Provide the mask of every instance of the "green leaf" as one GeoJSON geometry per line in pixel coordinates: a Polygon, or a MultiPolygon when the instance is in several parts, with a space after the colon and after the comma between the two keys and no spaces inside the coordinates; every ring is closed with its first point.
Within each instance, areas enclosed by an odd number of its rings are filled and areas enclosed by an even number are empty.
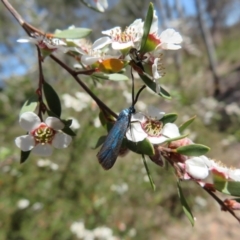
{"type": "Polygon", "coordinates": [[[125,75],[116,73],[111,74],[99,73],[95,73],[91,75],[94,77],[96,77],[103,80],[118,81],[126,81],[130,79],[125,75]]]}
{"type": "Polygon", "coordinates": [[[69,126],[65,126],[61,131],[67,134],[68,135],[72,136],[76,136],[76,134],[69,126]]]}
{"type": "Polygon", "coordinates": [[[181,135],[175,138],[170,138],[164,141],[163,143],[166,143],[176,141],[184,138],[188,136],[188,134],[184,134],[186,135],[181,135]]]}
{"type": "Polygon", "coordinates": [[[144,49],[149,33],[151,26],[153,18],[154,8],[153,4],[151,3],[150,2],[146,18],[145,19],[143,28],[144,30],[141,42],[140,52],[144,49]]]}
{"type": "Polygon", "coordinates": [[[34,112],[38,104],[38,96],[35,94],[33,95],[25,102],[20,111],[20,115],[24,113],[25,112],[34,112]]]}
{"type": "Polygon", "coordinates": [[[67,119],[69,120],[61,120],[64,124],[65,126],[70,127],[72,125],[72,121],[74,120],[70,119],[67,119]]]}
{"type": "Polygon", "coordinates": [[[126,76],[126,75],[114,73],[115,74],[109,74],[108,80],[115,81],[126,81],[130,79],[126,76]]]}
{"type": "Polygon", "coordinates": [[[142,73],[143,74],[139,73],[138,73],[140,77],[147,86],[153,91],[159,95],[166,99],[171,99],[171,95],[162,87],[161,86],[157,86],[156,82],[155,82],[148,76],[146,75],[148,74],[142,73]],[[156,91],[160,90],[159,91],[159,92],[156,91]]]}
{"type": "Polygon", "coordinates": [[[156,188],[150,173],[146,160],[144,155],[142,155],[144,165],[149,179],[149,181],[153,190],[154,191],[155,191],[155,187],[156,188]]]}
{"type": "Polygon", "coordinates": [[[171,123],[175,122],[178,116],[177,114],[173,113],[168,113],[170,114],[165,114],[160,120],[163,124],[164,125],[167,123],[171,123]]]}
{"type": "Polygon", "coordinates": [[[183,193],[179,182],[178,183],[177,185],[178,189],[178,193],[181,203],[183,210],[185,214],[189,220],[193,227],[194,225],[194,218],[192,214],[191,210],[185,198],[183,193]]]}
{"type": "Polygon", "coordinates": [[[138,154],[142,154],[151,156],[155,154],[155,151],[153,146],[149,141],[148,139],[144,139],[143,141],[135,142],[130,141],[126,139],[124,139],[123,143],[124,145],[122,146],[125,146],[132,151],[138,153],[138,154]]]}
{"type": "Polygon", "coordinates": [[[240,197],[240,182],[230,181],[226,181],[228,180],[219,177],[214,174],[213,177],[214,186],[217,191],[218,189],[218,191],[228,195],[240,197]]]}
{"type": "Polygon", "coordinates": [[[29,156],[31,151],[21,151],[20,162],[21,164],[25,162],[27,160],[29,156]]]}
{"type": "Polygon", "coordinates": [[[92,147],[92,149],[96,149],[100,146],[105,142],[107,136],[101,136],[98,140],[94,147],[92,147]]]}
{"type": "Polygon", "coordinates": [[[206,153],[210,150],[210,148],[204,145],[200,144],[192,144],[184,146],[183,146],[176,149],[176,151],[177,153],[189,156],[200,156],[206,153]]]}
{"type": "Polygon", "coordinates": [[[50,85],[46,82],[44,82],[43,87],[44,93],[48,106],[53,113],[58,117],[62,116],[61,115],[61,103],[59,98],[57,94],[54,89],[53,89],[51,85],[50,85]]]}
{"type": "Polygon", "coordinates": [[[196,116],[193,116],[193,117],[189,119],[184,123],[179,126],[179,130],[181,134],[194,120],[195,120],[196,116]]]}
{"type": "Polygon", "coordinates": [[[58,31],[58,32],[54,34],[54,37],[59,38],[76,39],[84,38],[84,37],[88,36],[91,32],[93,30],[86,28],[73,28],[71,29],[67,29],[62,31],[58,31]]]}

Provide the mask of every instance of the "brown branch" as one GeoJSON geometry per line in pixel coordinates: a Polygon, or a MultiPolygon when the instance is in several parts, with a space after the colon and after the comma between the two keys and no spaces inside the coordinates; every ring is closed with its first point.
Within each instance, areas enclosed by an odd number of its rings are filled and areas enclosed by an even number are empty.
{"type": "Polygon", "coordinates": [[[206,187],[204,185],[203,189],[217,201],[222,208],[223,209],[229,212],[233,217],[237,219],[240,224],[240,219],[235,213],[232,209],[231,209],[219,198],[210,190],[206,187]]]}

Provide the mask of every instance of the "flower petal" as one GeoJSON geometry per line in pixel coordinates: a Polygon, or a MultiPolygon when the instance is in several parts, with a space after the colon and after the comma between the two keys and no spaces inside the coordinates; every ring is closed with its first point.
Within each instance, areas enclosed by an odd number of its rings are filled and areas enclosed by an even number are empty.
{"type": "Polygon", "coordinates": [[[64,125],[58,118],[54,117],[48,117],[45,121],[46,124],[50,127],[57,131],[58,130],[60,130],[64,128],[64,125]]]}
{"type": "Polygon", "coordinates": [[[163,49],[176,50],[182,47],[179,45],[182,41],[182,38],[180,34],[173,29],[166,29],[166,30],[162,32],[160,36],[161,44],[158,46],[163,49]]]}
{"type": "Polygon", "coordinates": [[[51,145],[49,144],[38,144],[33,148],[32,152],[33,154],[41,156],[45,156],[46,157],[51,155],[53,151],[53,149],[51,145]]]}
{"type": "Polygon", "coordinates": [[[154,107],[155,106],[148,106],[147,111],[147,115],[151,118],[153,118],[159,120],[165,115],[165,112],[160,111],[159,109],[154,107]]]}
{"type": "Polygon", "coordinates": [[[164,135],[166,137],[171,138],[175,138],[179,136],[180,136],[179,130],[177,126],[175,124],[171,123],[166,123],[168,124],[165,124],[162,130],[162,135],[164,135]]]}
{"type": "Polygon", "coordinates": [[[15,139],[15,143],[17,147],[21,149],[23,151],[29,151],[34,148],[35,143],[34,138],[30,135],[25,135],[18,137],[15,139]]]}
{"type": "Polygon", "coordinates": [[[160,144],[166,141],[168,138],[164,136],[154,137],[148,136],[148,140],[153,144],[160,144]]]}
{"type": "Polygon", "coordinates": [[[107,37],[103,37],[98,39],[93,43],[92,48],[94,50],[100,49],[111,43],[112,43],[112,42],[111,38],[107,37]]]}
{"type": "Polygon", "coordinates": [[[145,115],[140,112],[139,112],[135,114],[132,114],[131,118],[131,122],[138,121],[138,122],[142,122],[146,121],[146,119],[145,115]]]}
{"type": "Polygon", "coordinates": [[[72,140],[72,137],[64,133],[60,132],[58,132],[55,136],[52,142],[52,144],[54,147],[59,149],[66,148],[68,147],[72,140]]]}
{"type": "Polygon", "coordinates": [[[136,123],[131,124],[126,133],[126,135],[127,139],[134,142],[138,142],[144,140],[147,136],[146,132],[144,132],[141,126],[141,124],[136,122],[136,123]]]}
{"type": "Polygon", "coordinates": [[[113,42],[112,44],[112,48],[116,50],[120,50],[127,49],[131,47],[134,47],[134,45],[133,41],[129,41],[124,43],[117,42],[113,42]]]}
{"type": "Polygon", "coordinates": [[[101,58],[98,56],[83,55],[81,58],[82,63],[88,66],[89,66],[99,61],[101,58]]]}
{"type": "Polygon", "coordinates": [[[190,159],[186,160],[185,165],[186,163],[186,170],[189,175],[196,179],[204,179],[208,176],[209,172],[209,170],[204,161],[201,157],[194,157],[190,159]]]}
{"type": "Polygon", "coordinates": [[[22,114],[21,115],[19,121],[20,126],[25,130],[27,131],[31,131],[35,129],[40,125],[41,121],[40,119],[35,113],[31,112],[26,112],[22,114]]]}

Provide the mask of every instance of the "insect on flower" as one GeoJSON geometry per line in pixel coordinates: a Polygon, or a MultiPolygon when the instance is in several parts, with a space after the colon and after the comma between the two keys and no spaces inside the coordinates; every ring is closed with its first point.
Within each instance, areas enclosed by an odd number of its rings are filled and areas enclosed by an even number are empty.
{"type": "Polygon", "coordinates": [[[131,117],[131,114],[135,112],[135,110],[133,106],[130,107],[121,111],[114,125],[111,129],[106,139],[97,155],[99,161],[103,168],[106,170],[110,169],[114,164],[118,156],[122,143],[123,139],[128,128],[131,117]]]}
{"type": "Polygon", "coordinates": [[[144,85],[138,92],[136,96],[136,98],[133,102],[132,106],[128,108],[121,111],[113,127],[112,127],[101,148],[97,155],[99,162],[105,170],[112,168],[119,154],[121,148],[122,142],[128,129],[132,114],[136,112],[135,111],[134,105],[136,104],[138,97],[141,92],[145,87],[144,85]]]}

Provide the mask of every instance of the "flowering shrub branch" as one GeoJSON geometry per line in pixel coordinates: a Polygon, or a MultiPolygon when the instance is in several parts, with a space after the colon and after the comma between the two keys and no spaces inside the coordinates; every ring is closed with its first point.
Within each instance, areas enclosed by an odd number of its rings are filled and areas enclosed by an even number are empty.
{"type": "MultiPolygon", "coordinates": [[[[172,166],[178,179],[179,196],[185,212],[190,221],[194,224],[194,219],[185,199],[180,186],[180,182],[190,180],[202,187],[212,198],[218,202],[223,210],[230,212],[240,223],[240,219],[233,210],[240,210],[239,199],[227,199],[223,201],[216,195],[216,191],[233,196],[240,197],[240,169],[231,169],[205,156],[210,149],[206,146],[192,142],[183,132],[195,119],[195,116],[179,126],[174,123],[177,118],[177,114],[165,113],[151,106],[146,113],[135,111],[135,105],[141,92],[146,86],[159,96],[171,100],[171,95],[160,85],[160,80],[163,75],[162,57],[161,53],[165,50],[177,50],[181,48],[182,38],[180,34],[173,29],[167,29],[159,34],[157,14],[151,3],[145,20],[137,19],[123,31],[119,26],[102,32],[105,36],[98,39],[91,45],[85,38],[91,33],[90,29],[70,27],[65,30],[46,34],[27,23],[24,20],[10,4],[7,0],[1,0],[6,7],[28,34],[28,38],[17,40],[22,43],[27,42],[36,44],[38,55],[38,64],[39,72],[38,87],[34,96],[26,101],[20,112],[19,124],[28,134],[15,138],[15,144],[22,150],[21,162],[26,161],[29,156],[30,152],[47,157],[52,154],[53,148],[68,148],[75,134],[71,128],[72,120],[61,119],[61,102],[54,88],[45,81],[42,66],[45,58],[49,57],[69,73],[73,78],[96,103],[101,111],[100,119],[103,126],[110,122],[112,127],[107,136],[100,137],[96,147],[102,145],[97,157],[99,161],[105,169],[110,169],[119,155],[123,156],[130,150],[143,156],[144,164],[153,187],[154,185],[145,159],[147,155],[157,166],[163,166],[166,161],[172,166]],[[124,81],[129,79],[123,73],[123,69],[131,67],[132,85],[132,104],[129,108],[125,109],[118,115],[93,93],[78,75],[87,75],[93,79],[115,81],[124,81]],[[75,59],[76,63],[74,67],[70,67],[57,57],[57,51],[75,59]],[[137,73],[143,82],[143,86],[135,96],[134,91],[133,69],[137,73]],[[206,178],[212,176],[212,182],[206,182],[206,178]],[[45,113],[49,116],[44,120],[45,113]]],[[[103,11],[108,7],[107,0],[95,1],[98,10],[103,11]]],[[[86,1],[81,1],[86,5],[86,1]]]]}

